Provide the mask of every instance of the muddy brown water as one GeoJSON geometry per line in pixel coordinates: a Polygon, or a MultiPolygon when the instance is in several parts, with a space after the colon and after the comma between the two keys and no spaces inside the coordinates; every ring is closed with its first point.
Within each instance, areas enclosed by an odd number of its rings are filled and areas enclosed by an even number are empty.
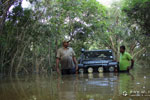
{"type": "Polygon", "coordinates": [[[150,100],[150,68],[144,68],[146,69],[142,69],[134,70],[129,73],[102,73],[86,74],[70,75],[66,75],[59,77],[55,74],[51,75],[31,75],[21,76],[1,78],[0,81],[0,100],[150,100]]]}

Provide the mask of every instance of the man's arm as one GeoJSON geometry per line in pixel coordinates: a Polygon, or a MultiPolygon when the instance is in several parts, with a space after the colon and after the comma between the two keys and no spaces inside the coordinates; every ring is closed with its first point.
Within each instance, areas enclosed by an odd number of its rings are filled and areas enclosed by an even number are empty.
{"type": "Polygon", "coordinates": [[[73,60],[76,68],[76,73],[78,70],[78,63],[75,56],[74,58],[73,56],[73,60]]]}
{"type": "Polygon", "coordinates": [[[56,65],[57,73],[60,74],[59,65],[60,59],[58,58],[56,58],[56,65]]]}
{"type": "Polygon", "coordinates": [[[131,65],[126,69],[128,70],[133,69],[134,63],[134,61],[131,55],[129,53],[127,54],[127,58],[130,62],[131,60],[131,65]]]}
{"type": "Polygon", "coordinates": [[[131,60],[131,66],[128,67],[127,70],[133,69],[134,64],[134,60],[132,58],[131,60]]]}

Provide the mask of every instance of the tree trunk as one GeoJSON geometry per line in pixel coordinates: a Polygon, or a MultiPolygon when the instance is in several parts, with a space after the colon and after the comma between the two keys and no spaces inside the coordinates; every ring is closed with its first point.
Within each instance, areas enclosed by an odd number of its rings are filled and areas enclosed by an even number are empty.
{"type": "Polygon", "coordinates": [[[16,73],[17,75],[19,71],[21,67],[20,67],[22,62],[25,51],[25,50],[27,46],[27,44],[23,49],[22,53],[19,59],[19,62],[16,69],[16,73]]]}
{"type": "Polygon", "coordinates": [[[51,50],[50,45],[51,47],[51,42],[49,42],[49,58],[48,56],[49,60],[49,65],[50,69],[52,69],[51,62],[51,50]]]}

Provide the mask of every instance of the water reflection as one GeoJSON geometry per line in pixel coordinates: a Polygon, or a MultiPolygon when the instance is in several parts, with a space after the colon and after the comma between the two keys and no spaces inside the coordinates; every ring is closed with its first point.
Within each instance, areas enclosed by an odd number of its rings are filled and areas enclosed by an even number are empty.
{"type": "Polygon", "coordinates": [[[150,91],[149,83],[150,81],[150,74],[148,73],[146,74],[142,72],[136,72],[138,73],[131,72],[133,73],[99,73],[93,74],[71,75],[66,75],[58,77],[59,76],[53,75],[40,75],[22,76],[0,79],[0,100],[121,100],[119,99],[128,100],[149,100],[150,95],[149,97],[148,95],[140,96],[142,94],[138,93],[134,94],[132,93],[136,91],[141,91],[145,90],[147,95],[148,93],[146,92],[150,91]]]}
{"type": "Polygon", "coordinates": [[[118,84],[119,82],[119,93],[120,95],[124,95],[123,93],[125,93],[127,92],[127,94],[126,94],[125,95],[126,97],[128,95],[128,92],[129,94],[132,89],[133,91],[133,85],[131,84],[134,80],[134,76],[130,73],[121,73],[117,74],[119,75],[118,84]]]}

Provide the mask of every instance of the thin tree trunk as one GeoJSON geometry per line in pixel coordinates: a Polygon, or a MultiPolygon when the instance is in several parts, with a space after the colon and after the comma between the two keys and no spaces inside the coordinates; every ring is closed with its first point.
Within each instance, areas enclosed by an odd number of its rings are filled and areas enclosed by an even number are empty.
{"type": "Polygon", "coordinates": [[[146,50],[147,49],[143,48],[141,49],[135,53],[134,52],[133,58],[141,52],[146,50]]]}
{"type": "Polygon", "coordinates": [[[115,45],[113,41],[111,34],[109,37],[112,45],[112,50],[113,48],[114,52],[116,52],[115,45]]]}
{"type": "Polygon", "coordinates": [[[56,48],[55,46],[56,51],[55,52],[55,57],[57,54],[58,46],[58,42],[57,38],[55,44],[56,48]]]}
{"type": "Polygon", "coordinates": [[[15,59],[18,53],[18,48],[11,62],[11,64],[10,68],[11,66],[10,71],[10,77],[12,74],[13,68],[15,59]]]}
{"type": "Polygon", "coordinates": [[[45,58],[38,59],[37,57],[36,59],[36,73],[39,74],[40,73],[39,68],[40,70],[40,66],[42,62],[44,59],[45,58]]]}
{"type": "MultiPolygon", "coordinates": [[[[51,63],[51,50],[50,45],[51,47],[51,42],[49,42],[49,65],[50,69],[52,69],[51,66],[52,68],[51,63]]],[[[52,73],[52,70],[51,71],[52,73]]]]}
{"type": "Polygon", "coordinates": [[[27,44],[24,48],[20,57],[20,59],[16,69],[16,74],[18,74],[20,68],[23,58],[25,50],[27,46],[27,44]]]}
{"type": "Polygon", "coordinates": [[[38,58],[36,56],[36,65],[35,63],[36,67],[36,74],[40,73],[39,72],[39,67],[38,58]]]}

